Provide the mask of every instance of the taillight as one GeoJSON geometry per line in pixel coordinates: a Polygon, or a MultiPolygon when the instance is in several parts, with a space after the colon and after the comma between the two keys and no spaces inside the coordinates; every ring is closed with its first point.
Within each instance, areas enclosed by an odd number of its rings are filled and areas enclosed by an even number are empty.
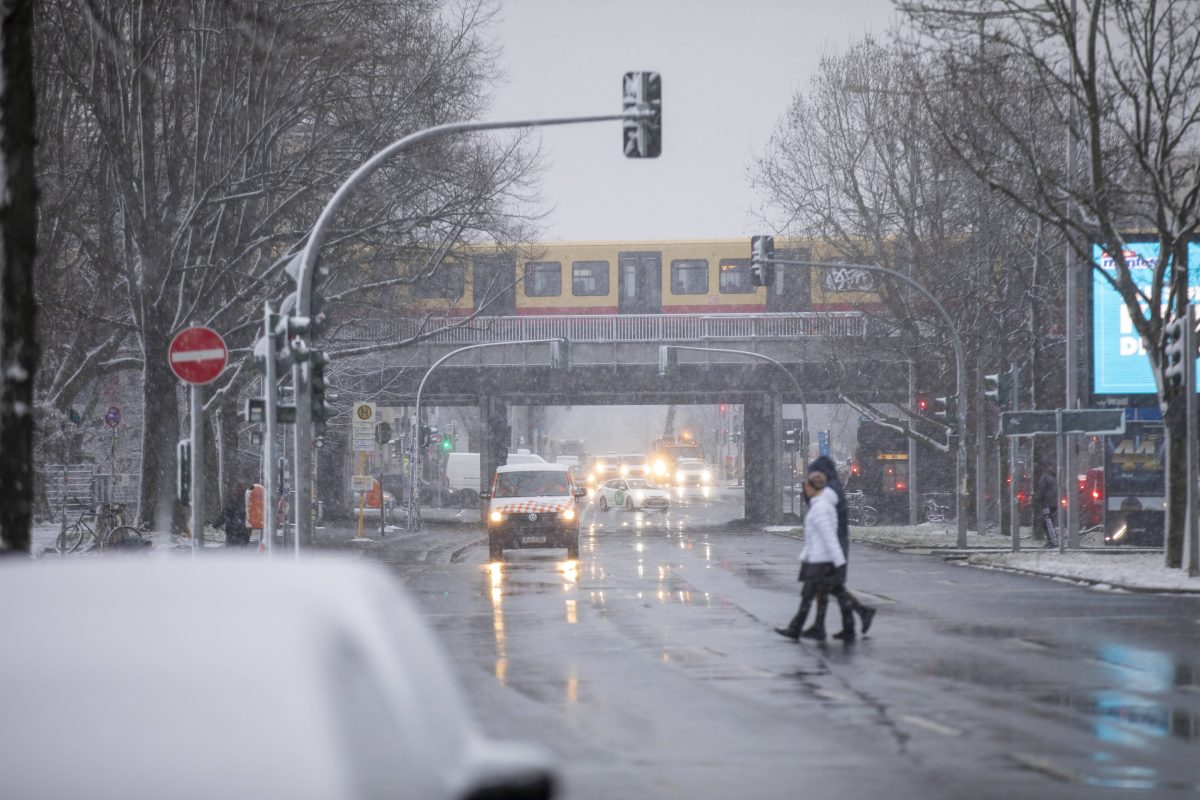
{"type": "Polygon", "coordinates": [[[905,491],[907,487],[905,483],[901,482],[897,482],[895,485],[896,491],[905,491]]]}
{"type": "Polygon", "coordinates": [[[1097,489],[1092,489],[1091,495],[1093,500],[1099,500],[1101,497],[1101,492],[1097,489]]]}

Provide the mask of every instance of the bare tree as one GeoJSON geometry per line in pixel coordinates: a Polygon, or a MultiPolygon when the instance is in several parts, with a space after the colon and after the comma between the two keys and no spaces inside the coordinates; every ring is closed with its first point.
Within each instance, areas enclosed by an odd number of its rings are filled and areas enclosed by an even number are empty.
{"type": "Polygon", "coordinates": [[[34,434],[34,387],[39,355],[36,333],[37,307],[34,292],[37,189],[34,164],[35,104],[32,45],[33,13],[31,0],[6,0],[0,7],[0,157],[3,169],[0,175],[0,296],[0,498],[0,553],[29,553],[34,483],[33,446],[34,434]]]}
{"type": "MultiPolygon", "coordinates": [[[[80,298],[78,316],[96,321],[103,333],[73,351],[69,336],[59,342],[68,359],[49,396],[66,398],[91,365],[134,366],[142,372],[146,424],[142,444],[141,516],[163,524],[172,507],[169,483],[180,420],[175,381],[168,368],[165,351],[173,333],[195,321],[225,332],[235,353],[248,354],[265,298],[278,298],[291,288],[282,269],[340,179],[382,145],[418,128],[478,114],[494,71],[494,52],[482,33],[491,6],[487,0],[464,0],[455,16],[434,0],[396,0],[297,5],[279,0],[198,0],[176,5],[127,0],[54,0],[45,10],[49,41],[41,67],[59,93],[50,126],[78,133],[58,140],[58,163],[89,165],[80,188],[97,209],[72,221],[71,242],[54,266],[59,276],[81,259],[97,278],[99,300],[116,287],[111,308],[80,298]],[[82,150],[89,146],[100,154],[92,162],[82,150]]],[[[528,163],[480,138],[426,147],[392,168],[344,212],[322,261],[338,275],[363,277],[404,249],[438,240],[446,229],[492,230],[528,163]]],[[[252,376],[246,356],[214,391],[209,404],[230,418],[238,392],[252,376]]],[[[67,203],[70,174],[56,173],[55,194],[67,203]]]]}
{"type": "Polygon", "coordinates": [[[1091,274],[1094,269],[1119,293],[1152,363],[1168,432],[1168,499],[1166,561],[1171,568],[1182,565],[1185,491],[1183,389],[1163,381],[1163,322],[1186,307],[1188,288],[1187,246],[1200,224],[1196,175],[1200,159],[1200,6],[1188,0],[1149,2],[1110,2],[1106,0],[1047,0],[1035,6],[1015,0],[980,0],[952,3],[933,0],[905,5],[917,35],[912,42],[941,65],[929,91],[955,98],[936,115],[943,140],[965,166],[1014,203],[1060,233],[1091,274]],[[1149,233],[1158,241],[1149,282],[1137,279],[1146,266],[1129,257],[1128,236],[1149,233]],[[1002,67],[1001,80],[1020,91],[999,93],[980,90],[979,52],[1002,67]],[[1081,153],[1077,171],[1071,172],[1068,159],[1047,156],[1065,144],[1081,153]],[[1110,270],[1093,263],[1093,246],[1098,246],[1113,259],[1110,270]],[[1045,124],[1030,127],[1031,108],[1045,124]]]}

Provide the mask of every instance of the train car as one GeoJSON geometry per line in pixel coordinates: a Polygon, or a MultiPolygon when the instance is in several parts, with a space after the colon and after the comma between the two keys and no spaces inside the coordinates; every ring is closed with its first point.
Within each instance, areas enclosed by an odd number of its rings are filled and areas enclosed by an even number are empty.
{"type": "MultiPolygon", "coordinates": [[[[469,247],[444,260],[436,271],[423,264],[408,267],[410,274],[424,275],[408,288],[415,311],[440,310],[449,315],[517,316],[521,315],[708,314],[847,310],[880,305],[872,274],[846,267],[813,268],[779,265],[771,287],[754,286],[751,276],[748,238],[683,241],[546,243],[497,248],[469,247]]],[[[794,240],[777,240],[776,257],[803,260],[837,261],[833,255],[817,245],[794,240]]]]}

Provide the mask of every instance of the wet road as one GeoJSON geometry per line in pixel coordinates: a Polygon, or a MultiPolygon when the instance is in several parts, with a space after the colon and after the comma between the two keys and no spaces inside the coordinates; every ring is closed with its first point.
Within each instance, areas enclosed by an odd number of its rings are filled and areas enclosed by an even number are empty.
{"type": "MultiPolygon", "coordinates": [[[[722,493],[668,513],[586,512],[580,561],[564,561],[562,551],[511,551],[505,564],[489,564],[478,533],[432,529],[388,544],[376,554],[396,568],[439,632],[485,727],[495,735],[540,741],[560,758],[567,797],[794,797],[820,791],[843,797],[1002,797],[1191,796],[1200,792],[1197,735],[1200,730],[1200,599],[1094,591],[1065,583],[979,570],[861,545],[851,547],[851,587],[880,611],[870,635],[854,644],[793,644],[770,631],[795,611],[798,541],[785,536],[731,530],[717,522],[740,516],[740,495],[722,493]]],[[[839,628],[837,609],[830,610],[830,629],[839,628]]]]}

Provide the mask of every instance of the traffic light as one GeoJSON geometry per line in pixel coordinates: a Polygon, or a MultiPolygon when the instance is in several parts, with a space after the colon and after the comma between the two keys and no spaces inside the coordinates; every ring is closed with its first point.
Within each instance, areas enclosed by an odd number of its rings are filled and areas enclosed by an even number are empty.
{"type": "Polygon", "coordinates": [[[1189,326],[1190,306],[1188,306],[1189,313],[1185,316],[1180,316],[1164,323],[1163,372],[1166,386],[1184,386],[1189,370],[1189,363],[1196,358],[1196,347],[1192,333],[1193,329],[1189,326]]]}
{"type": "Polygon", "coordinates": [[[929,404],[928,399],[922,396],[917,398],[916,405],[917,406],[916,410],[921,415],[925,415],[929,409],[929,404]]]}
{"type": "Polygon", "coordinates": [[[388,443],[392,437],[391,424],[386,421],[376,422],[375,431],[375,442],[380,445],[388,443]]]}
{"type": "Polygon", "coordinates": [[[939,397],[935,398],[936,407],[932,416],[940,422],[949,427],[953,427],[957,419],[957,396],[951,396],[947,397],[939,397]]]}
{"type": "Polygon", "coordinates": [[[1011,395],[1012,375],[1011,371],[1003,373],[989,374],[984,376],[985,390],[983,395],[1001,407],[1007,406],[1011,395]]]}
{"type": "Polygon", "coordinates": [[[570,371],[571,367],[570,344],[570,340],[565,339],[556,339],[551,342],[551,365],[554,369],[562,371],[570,371]]]}
{"type": "Polygon", "coordinates": [[[798,449],[800,445],[801,433],[800,429],[791,428],[784,431],[783,443],[785,447],[790,450],[798,449]]]}
{"type": "Polygon", "coordinates": [[[330,362],[330,358],[325,352],[313,350],[309,354],[309,367],[310,395],[313,423],[322,424],[333,415],[333,408],[327,403],[325,368],[330,362]]]}
{"type": "Polygon", "coordinates": [[[635,71],[625,73],[623,80],[623,114],[637,113],[642,116],[637,119],[624,119],[623,124],[623,148],[626,158],[656,158],[661,154],[662,132],[662,113],[661,76],[658,72],[635,71]]]}
{"type": "Polygon", "coordinates": [[[658,373],[660,377],[673,378],[678,375],[678,350],[673,347],[665,345],[660,345],[659,350],[659,358],[658,373]]]}
{"type": "Polygon", "coordinates": [[[452,434],[442,434],[440,442],[440,447],[441,451],[447,453],[453,451],[454,445],[454,440],[452,434]]]}
{"type": "Polygon", "coordinates": [[[774,237],[767,235],[752,236],[751,243],[751,276],[754,286],[768,286],[773,283],[775,266],[770,261],[774,256],[774,237]]]}
{"type": "Polygon", "coordinates": [[[727,413],[729,408],[728,404],[719,404],[719,412],[722,416],[727,413]]]}

